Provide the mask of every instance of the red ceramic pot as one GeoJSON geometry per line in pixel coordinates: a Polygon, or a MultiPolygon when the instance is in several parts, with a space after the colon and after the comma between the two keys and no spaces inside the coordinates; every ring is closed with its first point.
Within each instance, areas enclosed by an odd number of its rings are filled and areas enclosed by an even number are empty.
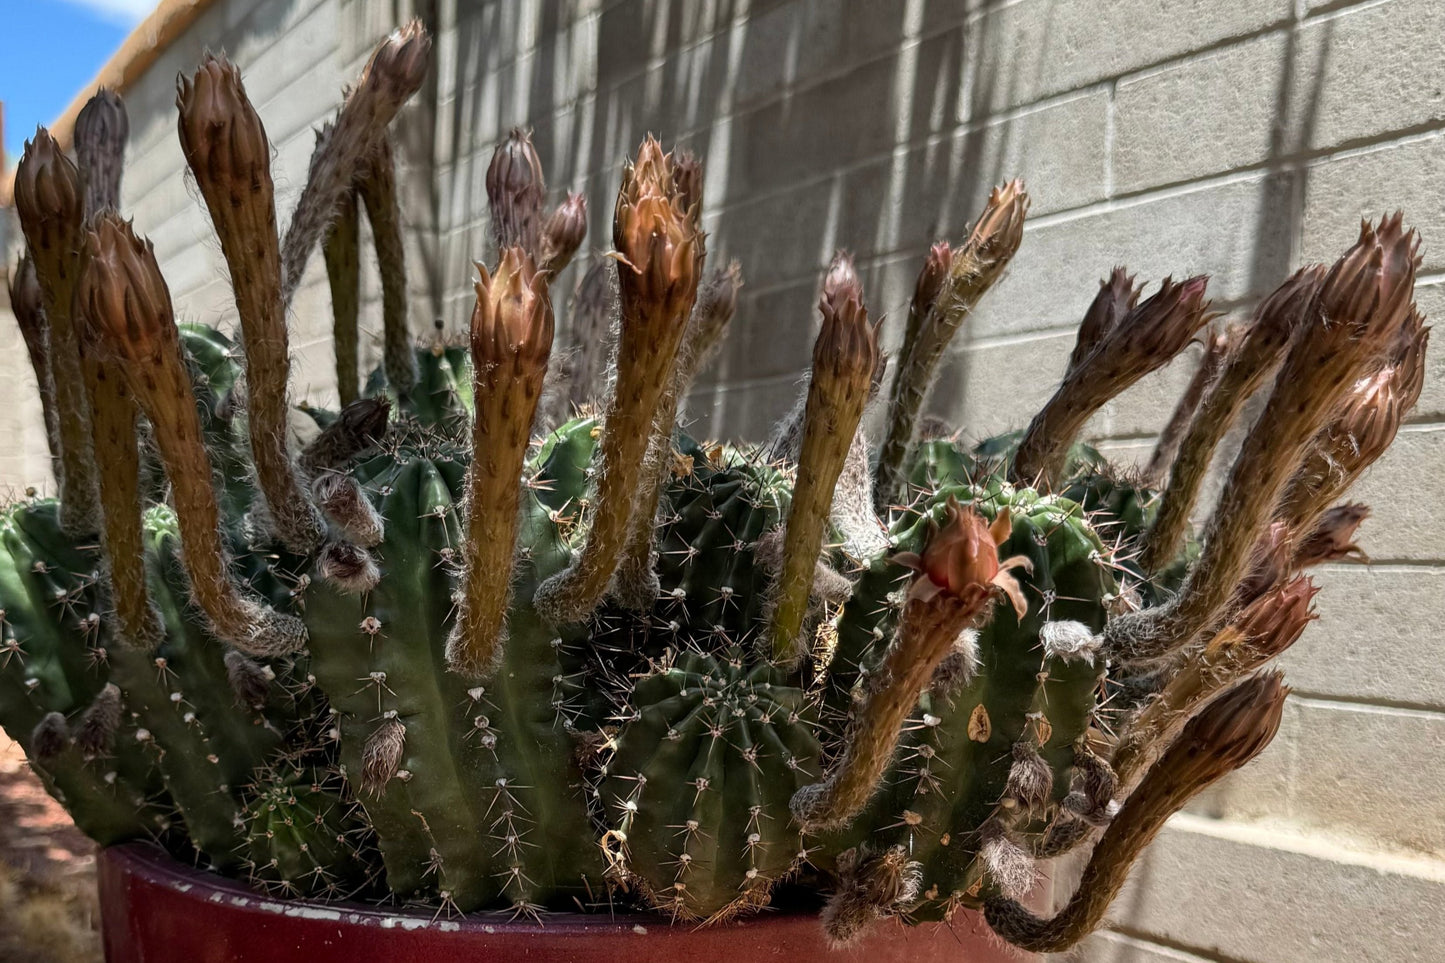
{"type": "Polygon", "coordinates": [[[423,963],[447,963],[526,960],[532,963],[669,963],[745,963],[756,960],[933,963],[1022,963],[1036,958],[1008,949],[992,936],[977,913],[959,913],[948,926],[882,924],[856,948],[828,950],[816,917],[766,914],[739,923],[699,929],[683,925],[671,926],[657,917],[551,914],[540,922],[510,921],[506,915],[480,914],[449,920],[424,913],[394,912],[364,905],[281,900],[263,896],[234,881],[183,866],[152,846],[132,844],[108,848],[100,854],[99,876],[104,944],[108,963],[423,963]]]}

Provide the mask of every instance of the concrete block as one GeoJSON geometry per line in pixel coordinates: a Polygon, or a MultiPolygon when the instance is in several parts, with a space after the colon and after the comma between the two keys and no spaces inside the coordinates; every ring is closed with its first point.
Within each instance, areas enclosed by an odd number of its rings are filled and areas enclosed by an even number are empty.
{"type": "MultiPolygon", "coordinates": [[[[1422,422],[1437,422],[1445,420],[1445,348],[1435,344],[1426,354],[1426,374],[1420,397],[1415,408],[1409,416],[1411,420],[1422,422]]],[[[1416,284],[1416,303],[1420,310],[1435,323],[1445,319],[1445,280],[1436,278],[1427,284],[1416,284]]]]}
{"type": "Polygon", "coordinates": [[[1393,857],[1370,851],[1359,852],[1273,827],[1250,827],[1184,815],[1175,817],[1137,864],[1130,881],[1112,908],[1111,917],[1133,936],[1160,941],[1210,959],[1248,960],[1252,963],[1388,963],[1431,960],[1445,935],[1445,918],[1436,911],[1445,892],[1445,867],[1439,861],[1393,857]]]}
{"type": "Polygon", "coordinates": [[[1364,531],[1373,558],[1381,562],[1400,560],[1437,562],[1444,554],[1438,526],[1445,510],[1445,481],[1438,468],[1445,460],[1445,425],[1410,425],[1401,430],[1393,445],[1349,493],[1350,500],[1361,501],[1372,507],[1373,515],[1364,531]]]}
{"type": "MultiPolygon", "coordinates": [[[[1440,659],[1439,628],[1441,598],[1445,596],[1445,567],[1333,564],[1315,569],[1312,574],[1321,590],[1315,602],[1320,618],[1280,660],[1295,688],[1307,695],[1445,710],[1445,667],[1440,659]]],[[[1375,549],[1371,520],[1360,531],[1363,547],[1375,549]]]]}
{"type": "Polygon", "coordinates": [[[1181,182],[1256,164],[1285,149],[1281,130],[1288,114],[1287,33],[1274,32],[1121,80],[1115,92],[1114,161],[1114,191],[1121,194],[1134,193],[1153,186],[1181,182]]]}

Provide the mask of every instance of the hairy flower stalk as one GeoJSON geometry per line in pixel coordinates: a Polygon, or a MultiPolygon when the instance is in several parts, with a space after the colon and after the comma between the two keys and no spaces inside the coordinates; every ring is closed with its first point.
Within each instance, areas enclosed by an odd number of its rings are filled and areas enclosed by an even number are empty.
{"type": "Polygon", "coordinates": [[[36,380],[41,405],[47,445],[54,471],[59,475],[61,450],[55,381],[52,370],[50,332],[44,311],[43,296],[32,257],[27,252],[22,254],[9,280],[9,295],[11,309],[16,318],[36,380]]]}
{"type": "Polygon", "coordinates": [[[894,560],[918,570],[911,584],[896,637],[870,681],[862,699],[850,712],[840,753],[823,781],[802,788],[794,795],[791,806],[803,833],[817,833],[840,827],[860,811],[877,786],[897,746],[903,724],[938,667],[952,651],[962,632],[987,619],[996,598],[1007,595],[1021,618],[1028,606],[1010,569],[1028,565],[1023,558],[998,559],[998,549],[1009,537],[1012,523],[1006,510],[990,525],[970,507],[965,508],[949,498],[944,525],[933,534],[921,555],[901,554],[894,560]]]}
{"type": "Polygon", "coordinates": [[[370,223],[382,286],[383,344],[383,367],[389,386],[399,395],[408,395],[416,385],[417,371],[407,317],[407,288],[405,262],[405,250],[399,205],[394,156],[390,140],[383,132],[365,159],[357,187],[370,223]]]}
{"type": "Polygon", "coordinates": [[[673,470],[674,439],[680,407],[701,367],[705,365],[718,346],[734,314],[741,283],[740,265],[733,261],[727,267],[713,271],[701,285],[677,355],[672,376],[659,401],[646,454],[636,508],[614,580],[614,595],[621,606],[636,611],[646,611],[657,597],[658,581],[655,571],[655,523],[662,491],[673,470]]]}
{"type": "MultiPolygon", "coordinates": [[[[1028,426],[1014,459],[1011,476],[1017,483],[1032,485],[1045,492],[1055,491],[1061,481],[1068,449],[1089,419],[1107,402],[1151,372],[1162,367],[1184,348],[1209,319],[1204,295],[1207,278],[1194,277],[1177,284],[1167,277],[1157,292],[1118,319],[1079,363],[1068,371],[1060,387],[1028,426]]],[[[1111,293],[1108,287],[1100,295],[1101,299],[1111,293]]]]}
{"type": "Polygon", "coordinates": [[[485,183],[488,197],[493,235],[499,251],[518,245],[535,258],[538,254],[543,224],[543,205],[546,191],[541,162],[527,130],[515,127],[494,152],[486,174],[485,183]]]}
{"type": "Polygon", "coordinates": [[[327,136],[320,137],[310,163],[307,181],[294,211],[281,248],[283,302],[289,305],[302,279],[311,252],[321,240],[334,217],[343,196],[351,190],[367,158],[402,105],[420,89],[430,64],[431,38],[420,22],[415,19],[383,40],[373,52],[354,87],[350,90],[327,136]]]}
{"type": "Polygon", "coordinates": [[[125,142],[129,132],[128,116],[122,99],[110,88],[102,88],[86,103],[77,116],[74,131],[74,144],[82,188],[84,215],[87,221],[100,210],[118,208],[125,142]]]}
{"type": "Polygon", "coordinates": [[[1205,336],[1205,345],[1203,355],[1186,389],[1161,432],[1149,462],[1143,472],[1150,487],[1159,488],[1167,483],[1171,467],[1177,456],[1193,418],[1207,390],[1220,371],[1234,339],[1240,335],[1237,327],[1205,336]]]}
{"type": "Polygon", "coordinates": [[[609,587],[636,507],[635,496],[656,410],[670,377],[678,347],[696,296],[704,248],[694,209],[690,214],[682,208],[673,179],[672,160],[650,136],[642,144],[635,162],[626,170],[618,197],[614,226],[614,244],[617,250],[621,321],[615,380],[601,438],[594,510],[585,543],[568,568],[546,580],[538,589],[535,604],[557,623],[575,622],[593,611],[609,587]]]}
{"type": "Polygon", "coordinates": [[[1304,536],[1320,518],[1391,445],[1404,419],[1417,401],[1424,383],[1424,359],[1430,331],[1419,312],[1414,310],[1387,362],[1375,372],[1357,381],[1331,422],[1314,439],[1303,462],[1291,480],[1278,515],[1297,533],[1304,536]]]}
{"type": "Polygon", "coordinates": [[[1221,370],[1194,413],[1169,469],[1169,476],[1155,520],[1148,531],[1140,562],[1146,572],[1156,572],[1173,560],[1180,549],[1215,451],[1235,422],[1247,402],[1277,368],[1296,333],[1306,321],[1308,311],[1324,277],[1323,267],[1301,268],[1259,304],[1248,327],[1235,338],[1221,364],[1221,370]]]}
{"type": "Polygon", "coordinates": [[[1256,599],[1229,625],[1219,631],[1209,642],[1191,651],[1169,679],[1168,683],[1130,718],[1122,730],[1111,760],[1120,784],[1127,792],[1143,775],[1158,754],[1171,743],[1181,728],[1203,705],[1292,646],[1317,616],[1311,606],[1318,590],[1309,578],[1300,576],[1256,599]]]}
{"type": "Polygon", "coordinates": [[[1186,725],[1180,735],[1148,773],[1099,840],[1071,900],[1053,918],[1040,918],[1014,900],[997,897],[986,902],[986,920],[996,933],[1014,945],[1033,952],[1062,952],[1095,929],[1126,879],[1132,862],[1176,811],[1206,787],[1253,759],[1269,745],[1278,729],[1288,691],[1277,673],[1265,673],[1242,683],[1206,707],[1186,725]]]}
{"type": "Polygon", "coordinates": [[[311,502],[287,448],[289,355],[270,164],[270,146],[260,119],[246,95],[238,69],[223,58],[208,57],[190,81],[179,78],[177,93],[181,147],[208,208],[228,266],[245,346],[247,422],[253,463],[272,531],[291,551],[304,555],[319,547],[325,536],[325,523],[311,502]]]}
{"type": "Polygon", "coordinates": [[[774,660],[785,665],[795,661],[807,652],[802,630],[809,607],[815,569],[831,511],[835,488],[868,399],[879,352],[877,327],[870,324],[861,287],[850,255],[838,252],[824,281],[819,307],[823,323],[814,347],[793,496],[786,524],[780,568],[771,591],[768,635],[774,660]]]}
{"type": "Polygon", "coordinates": [[[122,371],[130,391],[150,421],[159,453],[170,481],[185,561],[195,602],[206,615],[217,635],[248,654],[274,656],[301,650],[306,644],[306,629],[298,619],[276,612],[245,595],[229,572],[230,563],[220,536],[220,517],[195,402],[182,354],[169,294],[149,242],[139,239],[116,214],[102,214],[94,221],[86,237],[85,321],[92,327],[99,357],[113,359],[113,366],[122,371]]]}
{"type": "Polygon", "coordinates": [[[570,372],[568,398],[571,406],[578,409],[596,403],[603,395],[610,337],[616,309],[615,270],[609,260],[597,257],[578,283],[571,314],[572,348],[568,361],[570,372]]]}
{"type": "Polygon", "coordinates": [[[531,256],[518,246],[505,248],[494,274],[478,263],[477,299],[471,322],[471,346],[476,414],[473,424],[473,460],[469,471],[467,536],[456,626],[448,641],[447,660],[451,669],[469,678],[484,678],[493,669],[505,642],[505,621],[510,595],[522,470],[553,339],[554,319],[547,288],[547,275],[536,269],[531,256]]]}
{"type": "Polygon", "coordinates": [[[908,328],[917,335],[905,341],[904,353],[900,356],[890,399],[887,431],[879,456],[874,485],[874,498],[880,514],[901,496],[907,455],[917,437],[920,415],[945,350],[979,300],[999,278],[1020,245],[1029,200],[1022,181],[1015,180],[993,190],[966,243],[956,250],[934,245],[918,280],[908,328]],[[939,285],[938,276],[946,271],[946,279],[939,285]]]}
{"type": "Polygon", "coordinates": [[[340,198],[335,219],[326,232],[323,249],[333,310],[333,346],[336,368],[338,397],[342,405],[348,405],[360,397],[359,360],[360,241],[357,195],[349,191],[340,198]]]}
{"type": "Polygon", "coordinates": [[[60,454],[57,476],[63,528],[73,536],[96,532],[98,524],[97,485],[92,450],[89,403],[84,390],[72,310],[82,234],[83,203],[78,171],[44,128],[38,128],[33,140],[27,142],[15,174],[13,198],[40,287],[45,318],[48,323],[50,363],[54,387],[60,454]]]}
{"type": "Polygon", "coordinates": [[[1277,377],[1267,405],[1243,445],[1204,533],[1204,549],[1174,600],[1160,607],[1115,618],[1105,629],[1105,652],[1124,664],[1150,664],[1187,645],[1218,621],[1251,563],[1251,549],[1266,530],[1293,473],[1305,457],[1314,437],[1327,423],[1360,374],[1373,368],[1411,322],[1418,239],[1413,230],[1405,231],[1398,213],[1374,226],[1363,224],[1359,240],[1329,271],[1309,305],[1277,377]]]}

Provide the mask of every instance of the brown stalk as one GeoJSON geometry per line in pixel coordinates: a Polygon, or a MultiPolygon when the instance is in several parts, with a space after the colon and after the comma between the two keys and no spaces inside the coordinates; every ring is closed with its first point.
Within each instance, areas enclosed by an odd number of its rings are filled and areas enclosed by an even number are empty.
{"type": "Polygon", "coordinates": [[[394,157],[390,140],[384,133],[377,138],[372,152],[367,155],[357,187],[370,223],[382,286],[383,342],[383,369],[393,390],[404,397],[414,389],[418,375],[409,331],[404,241],[398,198],[394,157]]]}
{"type": "Polygon", "coordinates": [[[358,334],[360,283],[359,240],[359,218],[356,193],[347,191],[340,199],[336,216],[326,233],[323,250],[331,296],[333,316],[333,339],[339,400],[342,405],[348,405],[360,397],[358,334]]]}
{"type": "Polygon", "coordinates": [[[61,443],[59,433],[56,386],[52,370],[50,330],[44,311],[43,296],[32,258],[24,252],[10,278],[9,289],[10,305],[22,335],[36,380],[41,403],[47,446],[51,457],[53,469],[58,475],[60,470],[61,443]]]}
{"type": "Polygon", "coordinates": [[[1218,374],[1229,351],[1235,333],[1232,329],[1206,336],[1204,352],[1196,369],[1159,437],[1149,462],[1144,470],[1144,478],[1148,487],[1159,488],[1167,483],[1171,467],[1177,456],[1194,415],[1208,388],[1218,374]]]}

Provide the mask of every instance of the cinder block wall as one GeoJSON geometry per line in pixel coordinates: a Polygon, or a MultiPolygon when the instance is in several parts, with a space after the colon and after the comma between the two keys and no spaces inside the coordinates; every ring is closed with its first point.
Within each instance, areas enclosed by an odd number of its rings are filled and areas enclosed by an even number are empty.
{"type": "MultiPolygon", "coordinates": [[[[758,437],[790,404],[809,350],[818,277],[836,246],[857,253],[873,313],[889,315],[888,342],[897,343],[913,277],[930,240],[961,237],[992,183],[1023,175],[1033,197],[1032,220],[1011,273],[981,307],[955,346],[933,406],[976,436],[1022,425],[1052,389],[1097,280],[1118,262],[1148,278],[1208,272],[1217,307],[1242,312],[1302,262],[1331,258],[1352,242],[1358,219],[1403,206],[1426,239],[1420,306],[1431,315],[1445,309],[1445,5],[1435,0],[565,0],[423,0],[421,6],[381,0],[219,0],[127,95],[133,124],[124,202],[156,246],[185,315],[229,324],[230,299],[219,252],[186,179],[174,132],[173,78],[207,47],[224,47],[241,66],[275,145],[283,221],[302,182],[317,125],[376,37],[418,8],[438,29],[436,67],[428,89],[401,122],[416,331],[465,322],[471,259],[489,255],[483,177],[493,144],[512,125],[532,126],[555,190],[584,189],[593,203],[592,245],[606,246],[619,162],[648,130],[691,147],[707,164],[706,218],[713,255],[739,258],[747,284],[730,344],[694,397],[695,431],[758,437]]],[[[1116,910],[1117,931],[1092,938],[1078,957],[1096,963],[1435,960],[1445,931],[1445,660],[1438,658],[1445,552],[1437,527],[1445,512],[1445,346],[1437,345],[1423,400],[1392,451],[1356,492],[1375,509],[1363,533],[1375,565],[1334,564],[1320,573],[1322,619],[1286,659],[1295,692],[1279,739],[1257,763],[1175,820],[1146,856],[1116,910]]],[[[12,327],[5,325],[0,355],[4,483],[47,483],[33,390],[12,327]]],[[[1194,358],[1150,378],[1099,416],[1089,434],[1123,461],[1145,457],[1194,358]]],[[[297,391],[325,401],[333,387],[327,292],[314,264],[294,315],[297,391]]],[[[368,318],[379,327],[375,278],[368,277],[368,318]]],[[[585,262],[560,279],[569,292],[585,262]]]]}

